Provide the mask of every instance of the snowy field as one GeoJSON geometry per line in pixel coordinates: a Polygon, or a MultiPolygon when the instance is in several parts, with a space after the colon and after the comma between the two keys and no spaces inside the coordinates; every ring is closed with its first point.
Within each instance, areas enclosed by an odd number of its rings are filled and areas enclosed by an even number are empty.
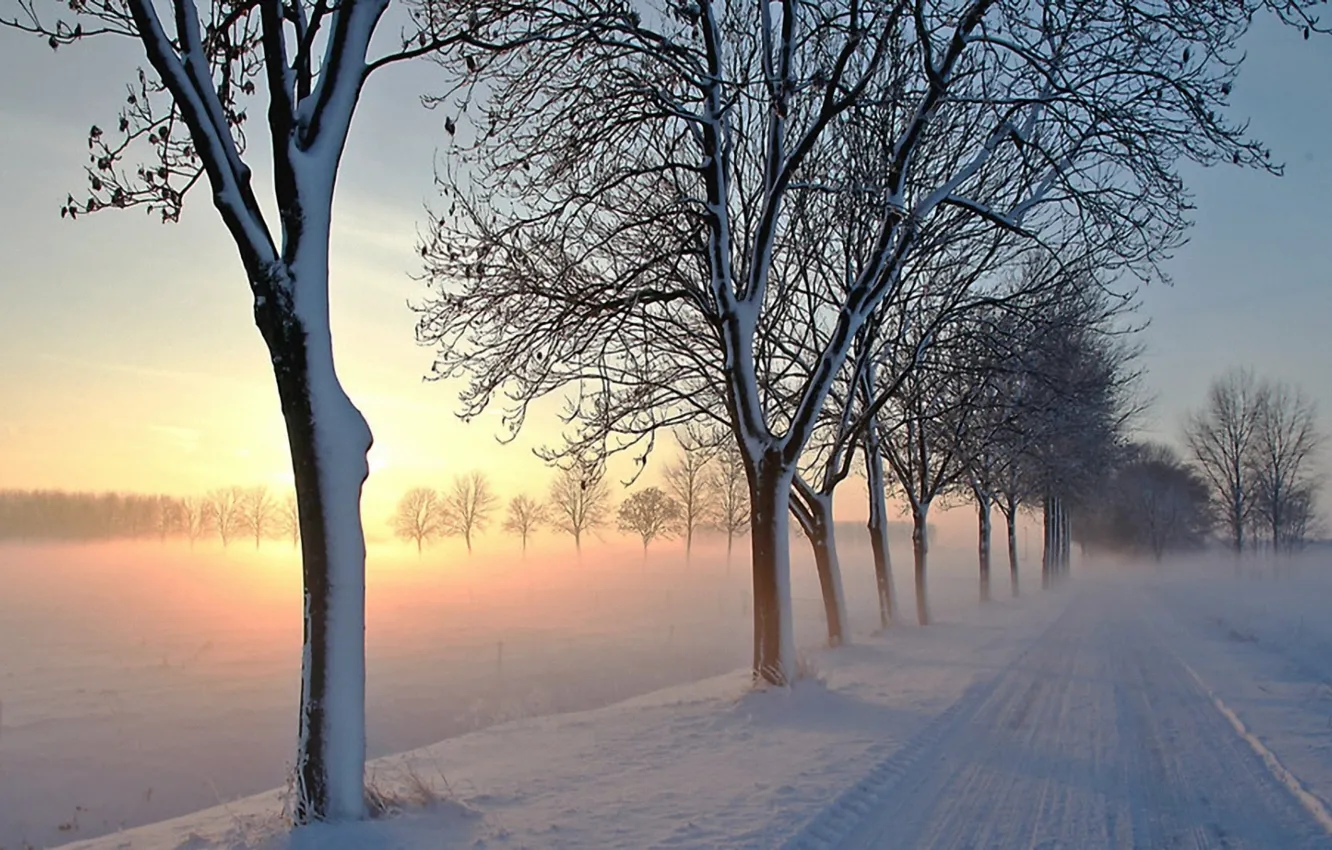
{"type": "MultiPolygon", "coordinates": [[[[1008,599],[1005,574],[996,573],[996,602],[979,607],[967,553],[940,551],[932,586],[938,624],[872,636],[873,604],[852,604],[853,647],[823,651],[812,570],[797,546],[799,637],[810,678],[790,690],[753,692],[744,673],[749,631],[743,567],[704,557],[687,566],[665,548],[646,562],[628,548],[589,554],[582,564],[536,555],[525,564],[484,560],[456,572],[413,556],[371,571],[369,736],[373,755],[407,751],[371,764],[372,783],[400,813],[372,823],[287,833],[283,782],[294,702],[296,628],[282,616],[295,585],[259,582],[240,587],[224,570],[287,570],[286,562],[200,554],[185,568],[167,566],[189,552],[136,549],[9,549],[0,558],[8,588],[37,570],[60,571],[64,599],[4,597],[3,735],[0,739],[0,848],[73,841],[175,816],[79,845],[100,850],[355,848],[847,847],[1332,847],[1332,617],[1332,573],[1318,557],[1281,567],[1213,562],[1075,565],[1075,580],[1043,594],[1029,573],[1024,598],[1008,599]],[[153,581],[125,581],[130,571],[147,572],[153,581]]],[[[851,545],[843,552],[851,600],[872,600],[865,551],[851,545]]],[[[910,589],[900,552],[898,590],[910,589]]]]}
{"type": "MultiPolygon", "coordinates": [[[[294,748],[299,663],[299,567],[288,546],[268,542],[258,554],[240,541],[224,552],[215,542],[192,551],[184,544],[0,546],[0,821],[0,849],[43,847],[174,817],[283,785],[294,748]]],[[[370,548],[368,583],[368,744],[371,757],[400,752],[509,720],[598,707],[661,688],[734,671],[749,663],[751,629],[746,556],[740,548],[728,569],[723,549],[708,541],[687,565],[679,543],[657,544],[645,563],[638,547],[594,540],[580,562],[564,540],[542,540],[525,561],[511,553],[509,540],[485,540],[473,559],[447,546],[417,554],[389,544],[370,548]]],[[[822,640],[821,608],[806,546],[795,542],[798,640],[813,648],[822,640]]],[[[851,542],[845,556],[853,629],[865,635],[876,625],[866,547],[851,542]]],[[[938,614],[973,609],[975,588],[962,552],[937,558],[938,614]]]]}

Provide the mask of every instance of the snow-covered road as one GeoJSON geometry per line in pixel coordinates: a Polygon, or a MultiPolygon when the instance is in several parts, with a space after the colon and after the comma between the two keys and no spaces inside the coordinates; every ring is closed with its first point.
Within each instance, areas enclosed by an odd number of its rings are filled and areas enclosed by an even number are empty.
{"type": "Polygon", "coordinates": [[[1318,798],[1306,792],[1255,735],[1242,735],[1223,704],[1177,652],[1190,645],[1144,589],[1121,585],[1078,594],[1045,634],[996,675],[973,686],[963,698],[809,824],[788,846],[810,848],[1043,848],[1332,848],[1326,822],[1320,823],[1318,798]]]}

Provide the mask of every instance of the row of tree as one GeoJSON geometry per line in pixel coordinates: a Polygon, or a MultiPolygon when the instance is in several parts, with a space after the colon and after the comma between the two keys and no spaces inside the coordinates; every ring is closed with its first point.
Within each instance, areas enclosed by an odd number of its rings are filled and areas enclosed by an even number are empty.
{"type": "Polygon", "coordinates": [[[202,496],[181,497],[116,493],[92,493],[51,490],[0,490],[0,539],[49,540],[99,540],[185,537],[192,544],[203,537],[216,536],[225,546],[239,538],[253,539],[257,549],[267,539],[289,539],[294,546],[300,541],[300,526],[295,495],[277,496],[267,486],[217,488],[202,496]]]}
{"type": "MultiPolygon", "coordinates": [[[[59,47],[99,33],[132,37],[147,58],[112,129],[90,128],[87,201],[68,196],[62,216],[141,205],[175,221],[189,190],[202,184],[235,243],[274,373],[291,450],[301,529],[305,617],[296,822],[364,815],[364,537],[359,514],[371,430],[337,380],[327,308],[334,188],[361,91],[378,69],[427,57],[439,73],[435,97],[452,143],[437,176],[442,198],[421,251],[431,294],[420,307],[419,340],[437,349],[437,376],[464,378],[463,414],[476,416],[498,399],[516,432],[533,402],[553,394],[566,400],[567,442],[547,452],[587,487],[610,452],[631,451],[644,459],[663,428],[698,427],[739,451],[749,491],[756,677],[779,686],[795,677],[788,511],[814,540],[832,635],[842,636],[841,591],[829,516],[832,491],[862,455],[882,526],[885,464],[892,468],[918,523],[954,484],[955,456],[967,456],[984,540],[991,465],[960,433],[1014,433],[993,474],[1023,479],[1022,503],[1038,502],[1046,523],[1046,574],[1060,573],[1068,557],[1069,509],[1114,443],[1116,374],[1100,322],[1048,322],[1046,316],[1079,316],[1117,274],[1150,278],[1183,238],[1190,208],[1179,166],[1225,162],[1275,171],[1266,150],[1227,114],[1245,35],[1260,10],[1312,31],[1318,0],[1086,0],[1074,4],[1015,0],[843,0],[752,4],[663,0],[402,0],[403,15],[386,15],[391,0],[254,0],[248,3],[7,2],[0,21],[59,47]],[[263,115],[270,163],[254,169],[243,124],[263,115]],[[385,17],[402,26],[401,38],[374,38],[385,17]],[[258,175],[271,175],[271,203],[260,202],[258,175]]],[[[916,534],[917,614],[925,622],[925,535],[916,534]]],[[[885,550],[875,559],[883,605],[890,590],[885,550]]]]}
{"type": "MultiPolygon", "coordinates": [[[[707,528],[726,535],[728,557],[737,537],[745,535],[749,523],[747,489],[738,453],[725,446],[713,447],[685,435],[679,460],[664,467],[662,488],[653,487],[633,494],[618,509],[618,528],[641,537],[645,549],[656,537],[684,536],[687,557],[691,553],[695,534],[707,528]]],[[[501,528],[518,536],[525,553],[530,535],[544,527],[570,535],[580,552],[584,534],[607,526],[612,518],[612,493],[599,466],[587,465],[559,469],[544,500],[524,493],[513,496],[505,505],[501,528]]],[[[486,530],[498,517],[502,505],[484,472],[475,471],[456,477],[445,491],[420,486],[406,491],[398,503],[391,523],[397,538],[414,543],[419,551],[434,539],[445,536],[462,537],[471,553],[474,535],[486,530]]]]}

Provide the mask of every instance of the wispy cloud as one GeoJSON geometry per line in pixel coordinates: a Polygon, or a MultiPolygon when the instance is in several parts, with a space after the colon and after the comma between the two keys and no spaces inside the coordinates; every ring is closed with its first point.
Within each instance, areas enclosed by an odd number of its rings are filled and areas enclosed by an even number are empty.
{"type": "Polygon", "coordinates": [[[196,429],[174,425],[152,424],[147,429],[158,438],[181,451],[192,454],[199,451],[201,439],[201,433],[196,429]]]}

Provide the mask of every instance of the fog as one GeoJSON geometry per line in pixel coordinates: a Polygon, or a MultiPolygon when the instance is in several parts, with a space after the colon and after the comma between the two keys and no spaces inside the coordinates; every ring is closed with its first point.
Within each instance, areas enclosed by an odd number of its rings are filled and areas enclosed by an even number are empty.
{"type": "MultiPolygon", "coordinates": [[[[0,545],[0,843],[0,847],[42,846],[172,817],[284,784],[294,749],[299,689],[300,587],[298,553],[287,544],[269,541],[265,546],[141,542],[76,545],[0,545]]],[[[451,543],[417,552],[395,544],[371,544],[367,564],[368,745],[370,757],[401,751],[512,719],[601,706],[662,687],[744,668],[750,663],[752,636],[747,545],[740,541],[728,566],[724,544],[705,537],[687,564],[679,541],[656,542],[645,558],[639,545],[617,536],[587,543],[580,559],[566,538],[540,537],[524,559],[515,542],[494,534],[482,540],[474,557],[451,543]]],[[[838,531],[853,639],[878,626],[868,542],[860,525],[849,524],[838,531]]],[[[931,592],[937,620],[975,607],[974,553],[940,539],[932,553],[931,592]]],[[[793,588],[797,641],[804,648],[822,645],[825,630],[813,565],[803,538],[793,538],[793,588]]],[[[911,614],[909,540],[898,533],[893,552],[904,614],[911,614]]],[[[996,566],[996,596],[1007,595],[1006,569],[996,566]]],[[[1039,574],[1028,566],[1027,584],[1037,588],[1039,574]]]]}

